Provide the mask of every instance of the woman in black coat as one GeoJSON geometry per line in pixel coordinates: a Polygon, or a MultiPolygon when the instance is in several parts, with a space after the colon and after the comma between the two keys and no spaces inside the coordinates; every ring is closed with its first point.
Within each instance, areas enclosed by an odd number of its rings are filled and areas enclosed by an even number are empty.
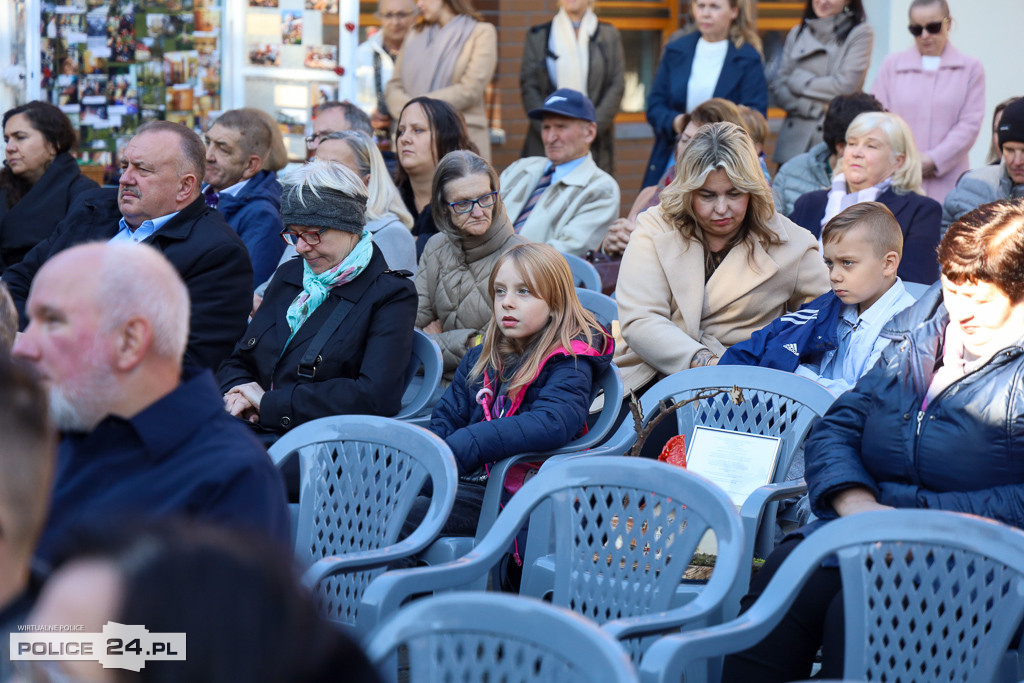
{"type": "Polygon", "coordinates": [[[314,160],[283,178],[282,216],[286,229],[282,234],[301,256],[282,265],[272,278],[261,305],[231,356],[220,367],[217,375],[229,413],[250,421],[267,444],[295,426],[320,417],[342,414],[394,415],[400,408],[405,370],[411,357],[417,298],[415,288],[406,271],[392,272],[364,226],[366,188],[354,173],[337,163],[314,160]]]}
{"type": "MultiPolygon", "coordinates": [[[[553,21],[532,27],[527,34],[521,66],[520,81],[523,105],[526,112],[541,108],[546,98],[559,88],[571,88],[586,94],[594,104],[597,115],[597,136],[591,146],[591,152],[599,168],[614,176],[614,119],[619,110],[625,87],[623,46],[618,30],[610,24],[598,21],[592,9],[590,0],[560,0],[560,8],[553,21]],[[579,58],[584,54],[588,57],[584,65],[579,58]]],[[[545,156],[540,120],[531,120],[522,149],[522,157],[545,156]]]]}
{"type": "Polygon", "coordinates": [[[6,111],[2,120],[5,145],[4,167],[0,172],[0,272],[19,262],[32,247],[50,235],[59,221],[64,218],[73,200],[83,192],[97,187],[96,183],[81,174],[76,161],[69,151],[77,140],[70,120],[56,107],[45,102],[33,101],[6,111]]]}

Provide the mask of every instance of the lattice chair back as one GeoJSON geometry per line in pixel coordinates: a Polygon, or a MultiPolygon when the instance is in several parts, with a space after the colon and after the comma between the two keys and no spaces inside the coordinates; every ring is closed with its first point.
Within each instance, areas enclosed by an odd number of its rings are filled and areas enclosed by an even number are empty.
{"type": "Polygon", "coordinates": [[[577,288],[587,289],[598,292],[602,292],[602,285],[600,275],[594,265],[582,258],[572,254],[562,253],[568,264],[573,277],[574,283],[577,288]]]}
{"type": "Polygon", "coordinates": [[[278,465],[293,454],[300,458],[300,497],[295,550],[298,561],[305,567],[334,556],[365,558],[360,567],[328,576],[315,583],[316,594],[325,617],[351,627],[356,627],[357,607],[367,584],[384,571],[386,563],[418,552],[435,539],[451,508],[457,483],[456,461],[444,441],[424,429],[387,418],[361,415],[328,417],[306,423],[287,433],[270,451],[278,465]],[[398,536],[415,499],[429,479],[433,488],[430,507],[418,530],[398,544],[398,536]]]}
{"type": "Polygon", "coordinates": [[[677,681],[685,668],[695,660],[741,651],[760,641],[781,620],[808,576],[829,556],[837,557],[841,574],[845,620],[844,678],[873,681],[949,681],[977,683],[992,682],[1024,613],[1024,532],[985,518],[931,510],[893,510],[858,514],[831,522],[807,537],[785,560],[757,602],[735,621],[717,627],[665,638],[651,647],[643,661],[644,680],[677,681]]]}
{"type": "Polygon", "coordinates": [[[582,306],[609,325],[618,319],[618,312],[616,300],[604,294],[599,290],[594,290],[577,287],[576,292],[582,306]]]}
{"type": "Polygon", "coordinates": [[[403,395],[401,408],[395,419],[406,419],[415,417],[428,410],[440,384],[443,372],[443,358],[439,345],[425,333],[417,329],[413,333],[413,346],[411,358],[406,370],[406,387],[403,395]]]}
{"type": "Polygon", "coordinates": [[[631,683],[639,680],[629,658],[615,639],[591,623],[568,611],[537,600],[510,595],[468,592],[451,594],[420,600],[403,609],[370,635],[366,652],[387,681],[398,682],[397,652],[401,648],[408,652],[409,680],[418,682],[485,681],[572,683],[631,683]]]}

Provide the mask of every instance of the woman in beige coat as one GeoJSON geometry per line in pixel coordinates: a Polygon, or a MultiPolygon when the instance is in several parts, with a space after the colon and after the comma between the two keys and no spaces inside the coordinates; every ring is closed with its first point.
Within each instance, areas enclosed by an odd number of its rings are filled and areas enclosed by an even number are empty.
{"type": "Polygon", "coordinates": [[[429,239],[422,255],[416,281],[419,303],[415,326],[429,334],[441,347],[444,363],[444,380],[450,382],[460,361],[467,351],[480,342],[480,336],[492,315],[493,304],[488,291],[488,283],[494,264],[502,253],[512,246],[529,241],[515,234],[499,195],[499,178],[491,164],[469,151],[455,151],[446,155],[437,166],[432,187],[431,208],[439,233],[429,239]]]}
{"type": "Polygon", "coordinates": [[[770,88],[775,104],[788,113],[779,133],[772,160],[781,165],[794,156],[806,152],[822,140],[822,126],[829,102],[836,96],[852,94],[861,90],[869,66],[873,40],[873,28],[867,23],[861,0],[806,0],[803,21],[790,31],[785,42],[781,67],[770,88]]]}
{"type": "Polygon", "coordinates": [[[497,34],[494,26],[483,21],[468,0],[416,0],[423,19],[406,37],[396,63],[393,76],[386,86],[385,96],[388,110],[399,113],[409,100],[418,96],[426,96],[449,103],[464,116],[470,137],[485,160],[490,160],[489,125],[484,102],[486,88],[493,78],[497,61],[497,34]]]}
{"type": "Polygon", "coordinates": [[[829,276],[812,234],[775,213],[771,193],[749,136],[737,125],[724,122],[702,126],[689,143],[679,163],[679,173],[663,194],[660,205],[641,214],[623,258],[616,292],[622,335],[616,342],[615,361],[622,371],[624,384],[639,394],[656,380],[688,368],[715,364],[728,347],[741,341],[788,310],[793,310],[829,290],[829,276]]]}

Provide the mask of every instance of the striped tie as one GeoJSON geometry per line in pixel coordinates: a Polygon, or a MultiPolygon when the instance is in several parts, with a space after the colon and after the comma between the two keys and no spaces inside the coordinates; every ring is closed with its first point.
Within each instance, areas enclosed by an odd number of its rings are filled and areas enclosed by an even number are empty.
{"type": "Polygon", "coordinates": [[[550,185],[552,180],[554,169],[553,163],[539,180],[530,197],[524,206],[514,223],[514,232],[519,233],[539,199],[550,185]]]}

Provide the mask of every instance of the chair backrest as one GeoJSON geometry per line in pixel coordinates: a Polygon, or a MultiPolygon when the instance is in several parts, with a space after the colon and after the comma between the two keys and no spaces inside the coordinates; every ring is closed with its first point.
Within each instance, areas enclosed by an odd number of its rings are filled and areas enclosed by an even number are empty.
{"type": "MultiPolygon", "coordinates": [[[[677,410],[675,414],[679,434],[683,434],[690,444],[696,426],[706,426],[759,435],[781,437],[782,445],[775,481],[783,480],[792,462],[793,455],[802,443],[814,420],[824,414],[835,398],[828,390],[809,379],[774,369],[743,366],[711,366],[680,371],[660,381],[639,397],[646,424],[657,411],[660,402],[666,398],[673,403],[695,396],[705,389],[738,386],[743,392],[745,400],[741,405],[734,405],[728,393],[722,393],[710,399],[692,403],[677,410]]],[[[635,430],[631,419],[626,419],[606,445],[625,452],[636,440],[635,430]]]]}
{"type": "MultiPolygon", "coordinates": [[[[705,531],[713,529],[718,545],[716,567],[705,589],[696,599],[707,605],[722,604],[730,594],[739,571],[743,545],[743,534],[739,516],[726,493],[706,480],[684,469],[649,460],[621,457],[583,458],[570,459],[538,474],[513,497],[491,531],[518,531],[533,508],[547,501],[555,563],[552,603],[568,608],[602,624],[613,620],[665,611],[672,605],[675,593],[705,531]]],[[[525,557],[523,583],[529,582],[534,558],[525,557]]],[[[628,649],[635,654],[646,647],[646,641],[630,641],[628,649]]],[[[491,533],[480,543],[480,551],[491,538],[491,533]]]]}
{"type": "MultiPolygon", "coordinates": [[[[383,549],[395,544],[412,504],[429,478],[432,488],[430,507],[415,534],[422,537],[420,550],[437,536],[453,505],[457,481],[457,467],[452,453],[443,440],[424,429],[392,419],[363,415],[326,417],[303,424],[284,435],[269,451],[278,467],[288,458],[298,455],[300,468],[300,498],[295,550],[297,561],[305,567],[326,557],[383,549]]],[[[351,626],[356,622],[356,609],[366,585],[385,569],[381,568],[328,578],[318,586],[317,596],[324,614],[331,619],[351,626]]]]}
{"type": "Polygon", "coordinates": [[[618,318],[617,302],[609,296],[605,295],[599,290],[594,290],[577,287],[576,293],[583,307],[597,316],[605,322],[610,324],[619,319],[618,318]]]}
{"type": "Polygon", "coordinates": [[[593,624],[568,611],[537,600],[510,595],[467,592],[443,595],[417,601],[404,608],[371,634],[367,642],[367,654],[387,681],[398,681],[396,652],[403,647],[408,651],[409,681],[532,681],[558,683],[605,681],[609,683],[630,683],[638,680],[628,656],[616,640],[593,624]]]}
{"type": "Polygon", "coordinates": [[[903,283],[907,292],[916,299],[920,299],[922,295],[930,289],[931,285],[929,285],[913,282],[904,281],[903,283]]]}
{"type": "Polygon", "coordinates": [[[581,288],[592,290],[598,292],[602,292],[602,286],[600,276],[596,268],[584,259],[573,254],[561,253],[568,263],[573,276],[575,286],[581,288]]]}
{"type": "Polygon", "coordinates": [[[402,407],[394,419],[403,419],[415,416],[427,408],[440,383],[443,371],[443,359],[439,346],[425,333],[418,329],[413,331],[413,343],[412,356],[406,370],[406,388],[402,400],[402,407]],[[418,374],[421,367],[424,374],[418,374]]]}

